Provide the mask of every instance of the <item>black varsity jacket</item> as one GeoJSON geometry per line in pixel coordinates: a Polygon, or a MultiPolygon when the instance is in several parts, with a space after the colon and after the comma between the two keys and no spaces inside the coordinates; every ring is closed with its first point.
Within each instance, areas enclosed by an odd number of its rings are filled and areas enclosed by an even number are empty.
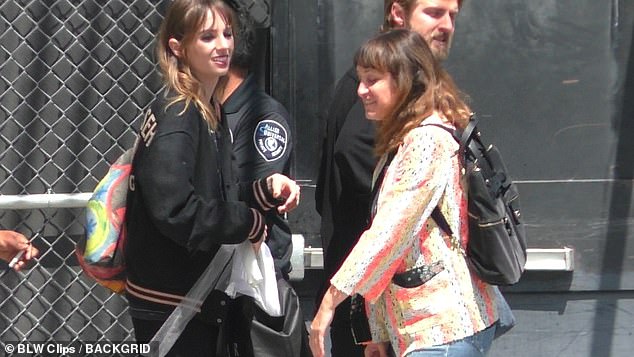
{"type": "Polygon", "coordinates": [[[229,132],[223,119],[219,128],[213,132],[192,103],[186,110],[183,101],[167,106],[168,100],[162,94],[152,105],[147,113],[139,133],[140,138],[134,160],[128,196],[126,216],[127,238],[125,256],[128,281],[126,292],[133,316],[136,311],[169,312],[181,301],[210,262],[221,244],[239,243],[264,231],[263,219],[251,183],[240,187],[235,183],[231,170],[231,144],[229,132]]]}

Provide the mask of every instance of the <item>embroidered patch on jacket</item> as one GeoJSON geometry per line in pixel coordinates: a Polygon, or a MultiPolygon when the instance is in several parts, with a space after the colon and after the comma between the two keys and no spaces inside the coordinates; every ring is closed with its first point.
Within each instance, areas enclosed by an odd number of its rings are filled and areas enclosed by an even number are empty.
{"type": "Polygon", "coordinates": [[[157,127],[157,121],[155,116],[149,108],[145,115],[144,121],[139,132],[139,136],[140,135],[144,142],[146,147],[149,147],[156,133],[157,127]]]}
{"type": "Polygon", "coordinates": [[[274,161],[282,157],[286,149],[288,136],[285,128],[277,122],[270,120],[264,120],[259,122],[255,129],[253,138],[255,147],[260,155],[267,161],[274,161]]]}

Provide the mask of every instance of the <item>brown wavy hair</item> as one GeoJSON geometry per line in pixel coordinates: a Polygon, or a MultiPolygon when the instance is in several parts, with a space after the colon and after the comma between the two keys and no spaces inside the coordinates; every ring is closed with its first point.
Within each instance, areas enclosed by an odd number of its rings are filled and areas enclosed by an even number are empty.
{"type": "Polygon", "coordinates": [[[422,121],[435,111],[439,112],[444,119],[458,128],[463,128],[468,121],[471,111],[465,101],[465,97],[458,89],[449,75],[435,58],[423,38],[416,32],[403,29],[397,29],[380,34],[371,39],[362,46],[355,55],[354,62],[357,67],[389,73],[396,83],[395,105],[388,112],[388,116],[379,122],[376,141],[376,154],[381,155],[394,150],[402,143],[405,136],[412,129],[420,125],[422,121]]]}
{"type": "Polygon", "coordinates": [[[178,93],[170,101],[168,106],[181,101],[185,101],[185,111],[192,102],[200,111],[203,117],[212,129],[216,130],[219,120],[218,114],[212,104],[203,100],[202,85],[199,80],[194,77],[187,62],[187,53],[183,52],[184,59],[179,59],[171,50],[168,43],[171,38],[178,40],[184,49],[194,41],[199,30],[204,24],[207,19],[209,9],[218,13],[228,26],[234,27],[234,14],[230,7],[220,0],[174,0],[169,7],[160,27],[156,47],[156,55],[166,88],[178,93]]]}
{"type": "MultiPolygon", "coordinates": [[[[417,4],[418,0],[384,0],[384,21],[381,27],[381,31],[388,31],[395,27],[392,21],[391,14],[391,8],[394,3],[399,4],[403,9],[407,15],[408,19],[410,17],[415,5],[417,4]]],[[[460,9],[465,1],[463,0],[458,0],[458,5],[460,9]]]]}

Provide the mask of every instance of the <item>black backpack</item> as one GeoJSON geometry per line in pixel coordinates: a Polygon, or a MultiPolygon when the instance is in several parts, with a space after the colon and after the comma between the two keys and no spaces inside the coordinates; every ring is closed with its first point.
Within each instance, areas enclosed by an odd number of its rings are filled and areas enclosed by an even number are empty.
{"type": "MultiPolygon", "coordinates": [[[[523,272],[526,261],[526,245],[525,230],[520,218],[519,194],[509,175],[498,150],[494,145],[485,146],[481,140],[481,136],[476,126],[478,120],[473,114],[465,130],[452,132],[455,139],[459,142],[461,159],[464,166],[468,190],[469,238],[466,255],[469,266],[483,281],[496,285],[510,285],[518,282],[523,272]]],[[[432,217],[440,228],[450,235],[454,235],[449,225],[437,206],[432,213],[432,217]]]]}

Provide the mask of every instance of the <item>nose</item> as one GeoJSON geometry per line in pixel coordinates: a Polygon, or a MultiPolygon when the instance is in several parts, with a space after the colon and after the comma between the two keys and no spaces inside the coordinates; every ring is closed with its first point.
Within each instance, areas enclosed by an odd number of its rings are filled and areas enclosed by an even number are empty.
{"type": "Polygon", "coordinates": [[[362,97],[368,93],[368,89],[366,85],[362,82],[360,82],[357,91],[357,93],[359,97],[364,98],[362,97]]]}
{"type": "Polygon", "coordinates": [[[223,34],[222,34],[217,37],[217,41],[216,45],[217,49],[222,50],[227,50],[231,48],[232,46],[232,38],[228,37],[223,34]]]}
{"type": "Polygon", "coordinates": [[[446,12],[442,17],[440,20],[439,28],[444,32],[453,33],[454,29],[455,22],[455,18],[452,14],[451,12],[446,12]]]}

